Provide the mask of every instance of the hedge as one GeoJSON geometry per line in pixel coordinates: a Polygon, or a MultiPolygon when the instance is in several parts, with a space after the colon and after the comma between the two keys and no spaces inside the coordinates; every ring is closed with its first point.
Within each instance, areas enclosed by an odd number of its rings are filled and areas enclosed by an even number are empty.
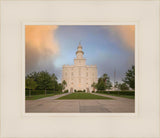
{"type": "Polygon", "coordinates": [[[111,94],[122,95],[127,95],[134,96],[135,95],[135,91],[97,91],[97,93],[111,94]]]}
{"type": "MultiPolygon", "coordinates": [[[[31,95],[41,95],[45,94],[45,90],[31,90],[31,95]]],[[[50,90],[46,90],[46,94],[55,94],[66,93],[66,91],[64,92],[56,91],[50,90]]],[[[29,96],[29,90],[25,90],[25,95],[28,96],[29,96]]]]}

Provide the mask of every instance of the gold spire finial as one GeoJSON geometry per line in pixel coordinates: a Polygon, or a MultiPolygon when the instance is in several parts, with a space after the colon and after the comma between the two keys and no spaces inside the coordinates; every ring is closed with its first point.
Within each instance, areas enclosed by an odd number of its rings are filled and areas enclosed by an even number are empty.
{"type": "Polygon", "coordinates": [[[79,41],[79,45],[78,45],[77,49],[81,48],[82,49],[81,41],[79,41]]]}

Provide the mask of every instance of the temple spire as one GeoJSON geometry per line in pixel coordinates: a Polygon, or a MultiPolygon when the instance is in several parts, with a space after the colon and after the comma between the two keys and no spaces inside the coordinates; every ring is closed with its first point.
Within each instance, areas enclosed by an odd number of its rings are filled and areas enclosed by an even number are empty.
{"type": "Polygon", "coordinates": [[[77,49],[81,49],[82,51],[82,48],[81,41],[80,41],[77,49]]]}
{"type": "Polygon", "coordinates": [[[78,59],[79,58],[83,58],[84,51],[83,53],[82,49],[81,42],[79,42],[79,45],[78,45],[76,53],[78,59]]]}

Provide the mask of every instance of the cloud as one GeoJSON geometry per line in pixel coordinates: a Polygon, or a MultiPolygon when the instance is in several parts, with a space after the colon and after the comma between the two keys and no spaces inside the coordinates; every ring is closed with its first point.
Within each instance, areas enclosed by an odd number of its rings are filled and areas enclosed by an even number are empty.
{"type": "Polygon", "coordinates": [[[134,51],[135,45],[135,25],[114,25],[116,26],[111,26],[105,27],[109,32],[110,35],[110,39],[117,41],[118,39],[121,43],[121,46],[124,48],[129,49],[134,51]]]}
{"type": "Polygon", "coordinates": [[[58,26],[52,25],[26,25],[25,28],[25,37],[26,55],[26,73],[29,73],[33,71],[38,71],[43,70],[46,68],[42,66],[43,64],[47,66],[53,66],[53,61],[55,56],[58,55],[59,51],[59,47],[58,43],[55,38],[55,31],[57,30],[58,26]],[[51,62],[48,62],[49,61],[51,62]]]}

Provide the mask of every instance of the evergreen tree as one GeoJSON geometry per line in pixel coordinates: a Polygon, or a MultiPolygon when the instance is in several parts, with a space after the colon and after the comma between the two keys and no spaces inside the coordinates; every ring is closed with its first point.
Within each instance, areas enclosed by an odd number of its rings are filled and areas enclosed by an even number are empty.
{"type": "Polygon", "coordinates": [[[135,66],[132,66],[131,69],[130,69],[125,73],[125,77],[122,81],[127,84],[128,84],[129,87],[133,89],[135,89],[135,66]]]}
{"type": "Polygon", "coordinates": [[[106,88],[106,86],[104,80],[101,78],[99,78],[97,86],[98,91],[99,90],[105,90],[106,88]]]}

